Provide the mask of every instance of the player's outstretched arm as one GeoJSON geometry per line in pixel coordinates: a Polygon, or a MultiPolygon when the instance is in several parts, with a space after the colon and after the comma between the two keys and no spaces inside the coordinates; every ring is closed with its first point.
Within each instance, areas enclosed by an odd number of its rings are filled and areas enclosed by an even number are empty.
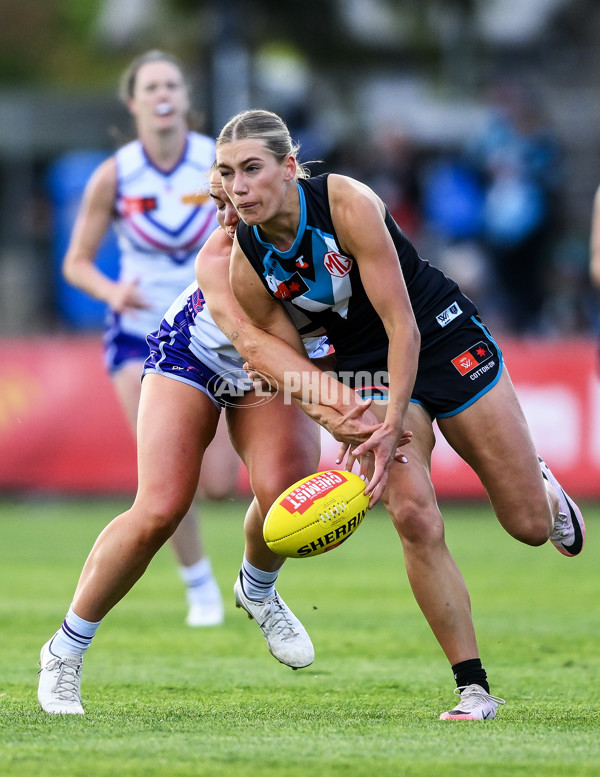
{"type": "MultiPolygon", "coordinates": [[[[286,393],[290,401],[296,401],[308,416],[323,426],[337,439],[350,445],[355,445],[369,438],[380,422],[370,413],[348,414],[348,410],[364,404],[350,388],[337,381],[333,376],[321,370],[308,359],[299,333],[282,306],[266,295],[265,306],[265,325],[269,331],[264,330],[254,324],[238,302],[229,283],[231,240],[223,230],[215,230],[199,253],[196,262],[196,277],[212,317],[241,355],[252,362],[252,369],[248,366],[251,377],[253,368],[257,377],[269,376],[275,388],[286,393]]],[[[257,288],[257,292],[263,293],[262,288],[257,288]]]]}

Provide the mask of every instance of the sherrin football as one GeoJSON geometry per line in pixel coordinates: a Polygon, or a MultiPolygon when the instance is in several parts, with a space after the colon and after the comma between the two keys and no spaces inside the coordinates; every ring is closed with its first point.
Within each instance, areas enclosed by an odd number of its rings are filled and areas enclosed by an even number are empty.
{"type": "Polygon", "coordinates": [[[340,470],[328,470],[313,474],[298,481],[281,494],[271,507],[266,517],[263,528],[264,539],[271,550],[282,556],[297,558],[302,558],[319,555],[338,546],[352,535],[360,525],[368,509],[369,497],[364,494],[366,483],[356,473],[340,470]]]}

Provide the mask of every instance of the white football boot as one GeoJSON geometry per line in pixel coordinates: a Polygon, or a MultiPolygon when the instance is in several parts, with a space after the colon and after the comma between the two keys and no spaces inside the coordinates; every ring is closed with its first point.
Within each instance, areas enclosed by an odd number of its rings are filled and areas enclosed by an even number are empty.
{"type": "Polygon", "coordinates": [[[267,642],[271,654],[282,663],[294,669],[306,667],[312,663],[315,655],[313,646],[309,636],[301,623],[275,591],[270,597],[261,601],[250,600],[244,593],[240,577],[234,583],[234,591],[236,607],[244,609],[250,619],[255,619],[267,642]]]}
{"type": "Polygon", "coordinates": [[[568,557],[576,556],[582,551],[585,540],[586,530],[584,521],[581,512],[575,503],[564,491],[544,460],[538,456],[543,478],[550,483],[556,493],[559,503],[559,511],[554,523],[553,531],[549,538],[559,552],[568,557]]]}
{"type": "Polygon", "coordinates": [[[498,705],[502,705],[506,702],[498,697],[493,696],[488,693],[480,686],[476,684],[464,686],[455,689],[454,693],[460,696],[460,703],[453,709],[440,715],[440,720],[489,720],[495,718],[498,705]]]}
{"type": "Polygon", "coordinates": [[[38,699],[43,710],[48,713],[55,714],[85,714],[81,703],[80,684],[82,657],[77,655],[55,656],[50,650],[51,640],[42,647],[40,657],[41,668],[39,672],[38,699]]]}

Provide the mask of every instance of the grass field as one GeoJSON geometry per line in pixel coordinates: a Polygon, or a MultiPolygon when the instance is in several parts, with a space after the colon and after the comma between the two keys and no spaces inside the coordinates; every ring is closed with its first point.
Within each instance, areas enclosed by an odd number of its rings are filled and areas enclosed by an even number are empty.
{"type": "Polygon", "coordinates": [[[588,541],[582,557],[568,560],[549,545],[535,549],[522,546],[503,533],[486,505],[446,506],[448,542],[469,584],[482,657],[495,693],[507,699],[496,720],[483,723],[438,721],[439,713],[453,706],[453,680],[448,666],[414,602],[407,583],[399,543],[383,511],[373,510],[350,542],[326,556],[287,562],[277,587],[307,627],[315,645],[316,659],[311,667],[294,673],[271,658],[258,627],[233,606],[231,589],[242,555],[241,504],[211,505],[205,517],[205,539],[229,607],[223,628],[191,630],[184,625],[185,599],[170,553],[163,548],[136,589],[107,617],[86,657],[83,673],[84,716],[48,716],[39,709],[36,696],[39,647],[61,623],[86,554],[102,526],[125,505],[118,502],[4,502],[0,502],[0,774],[18,777],[104,776],[135,777],[320,777],[457,776],[482,777],[574,777],[600,774],[600,708],[599,507],[587,508],[588,541]]]}

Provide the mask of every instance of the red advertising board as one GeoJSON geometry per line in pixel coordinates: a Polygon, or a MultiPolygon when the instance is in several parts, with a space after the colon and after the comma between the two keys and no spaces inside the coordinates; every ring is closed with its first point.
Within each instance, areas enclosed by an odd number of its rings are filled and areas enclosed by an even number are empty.
{"type": "Polygon", "coordinates": [[[3,357],[0,367],[0,490],[7,491],[86,493],[121,493],[134,492],[136,487],[136,464],[134,440],[114,393],[108,376],[104,369],[102,347],[99,337],[53,337],[29,339],[7,339],[0,341],[3,357]]]}
{"type": "MultiPolygon", "coordinates": [[[[135,492],[136,483],[135,449],[133,439],[103,367],[101,342],[97,336],[0,340],[3,357],[0,367],[0,488],[1,492],[117,494],[135,492]]],[[[503,342],[503,353],[538,449],[569,492],[580,498],[600,499],[600,385],[596,342],[590,339],[525,340],[503,342]]],[[[433,478],[440,498],[477,498],[485,495],[476,477],[438,433],[433,459],[433,478]]],[[[333,467],[338,444],[323,432],[322,468],[333,467]]],[[[239,479],[243,491],[248,486],[242,470],[239,479]]]]}

